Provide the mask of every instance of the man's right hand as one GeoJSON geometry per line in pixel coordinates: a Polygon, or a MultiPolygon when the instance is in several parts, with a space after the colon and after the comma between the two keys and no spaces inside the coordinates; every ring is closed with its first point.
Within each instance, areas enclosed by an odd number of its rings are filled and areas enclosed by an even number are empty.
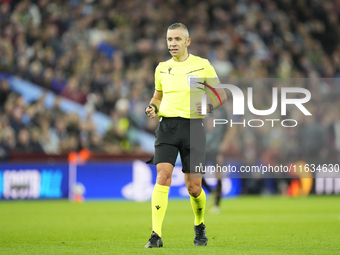
{"type": "Polygon", "coordinates": [[[146,109],[145,112],[150,118],[152,118],[156,117],[156,115],[154,107],[153,107],[149,105],[146,109]]]}

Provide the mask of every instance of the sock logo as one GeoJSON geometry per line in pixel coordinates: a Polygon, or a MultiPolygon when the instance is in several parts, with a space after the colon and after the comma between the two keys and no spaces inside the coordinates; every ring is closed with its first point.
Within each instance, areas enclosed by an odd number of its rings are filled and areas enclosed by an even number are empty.
{"type": "Polygon", "coordinates": [[[199,212],[200,211],[204,208],[198,208],[199,212]]]}
{"type": "Polygon", "coordinates": [[[155,206],[158,211],[161,207],[159,205],[158,204],[157,206],[155,206]]]}

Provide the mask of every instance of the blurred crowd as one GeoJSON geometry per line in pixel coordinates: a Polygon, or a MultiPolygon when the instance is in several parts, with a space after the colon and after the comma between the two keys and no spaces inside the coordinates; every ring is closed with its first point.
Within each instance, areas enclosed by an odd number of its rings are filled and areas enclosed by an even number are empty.
{"type": "MultiPolygon", "coordinates": [[[[192,43],[189,48],[190,53],[209,59],[222,81],[232,78],[299,78],[322,79],[340,78],[340,25],[339,21],[340,1],[312,0],[219,0],[197,1],[189,0],[151,1],[129,0],[120,1],[106,0],[53,0],[25,0],[19,1],[3,0],[0,5],[0,71],[10,73],[36,84],[63,97],[73,100],[91,109],[107,114],[112,118],[113,124],[109,131],[101,137],[94,133],[95,126],[90,120],[80,121],[76,114],[67,114],[60,111],[56,102],[56,107],[44,109],[43,98],[26,105],[20,95],[10,92],[6,79],[1,84],[1,125],[1,148],[5,151],[15,150],[30,151],[42,150],[46,153],[60,153],[84,147],[110,153],[116,153],[140,151],[140,146],[129,138],[129,131],[132,127],[152,133],[158,123],[157,119],[149,120],[143,113],[154,91],[154,71],[157,64],[170,58],[165,39],[167,26],[180,21],[188,27],[192,43]]],[[[340,86],[335,81],[312,86],[313,99],[310,104],[313,112],[313,120],[304,120],[302,116],[293,115],[302,122],[296,130],[279,127],[272,129],[241,128],[221,149],[229,156],[242,158],[247,161],[263,158],[268,161],[279,158],[276,154],[289,158],[291,154],[298,155],[333,157],[340,149],[339,115],[331,112],[339,107],[340,86]],[[313,139],[320,134],[320,140],[313,139]]],[[[262,102],[257,107],[271,107],[271,87],[258,86],[262,93],[256,102],[262,102]]],[[[226,108],[232,109],[232,101],[230,97],[226,108]]]]}

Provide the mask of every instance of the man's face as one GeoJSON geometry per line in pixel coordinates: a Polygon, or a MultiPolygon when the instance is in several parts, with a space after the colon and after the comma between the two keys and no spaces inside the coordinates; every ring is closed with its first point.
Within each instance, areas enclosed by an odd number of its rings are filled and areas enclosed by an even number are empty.
{"type": "Polygon", "coordinates": [[[176,29],[167,31],[167,45],[170,52],[172,56],[178,58],[184,54],[186,51],[187,53],[187,48],[190,44],[190,38],[187,38],[187,34],[185,30],[180,28],[176,29]]]}

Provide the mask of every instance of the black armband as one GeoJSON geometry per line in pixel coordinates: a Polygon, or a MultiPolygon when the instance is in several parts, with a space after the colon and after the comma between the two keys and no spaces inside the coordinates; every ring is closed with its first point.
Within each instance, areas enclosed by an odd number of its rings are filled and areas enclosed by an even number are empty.
{"type": "Polygon", "coordinates": [[[212,113],[213,109],[213,105],[212,104],[208,104],[210,112],[209,110],[209,113],[212,113]]]}

